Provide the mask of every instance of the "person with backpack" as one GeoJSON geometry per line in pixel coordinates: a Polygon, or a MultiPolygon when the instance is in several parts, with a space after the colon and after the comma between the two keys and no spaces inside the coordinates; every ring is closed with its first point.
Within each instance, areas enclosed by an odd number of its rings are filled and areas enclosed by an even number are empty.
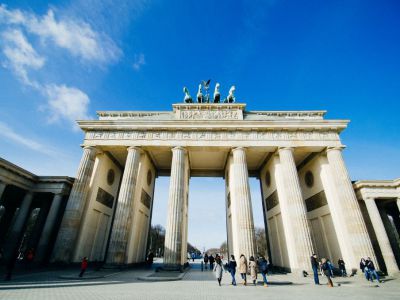
{"type": "Polygon", "coordinates": [[[258,263],[259,269],[263,278],[264,286],[264,287],[268,287],[267,275],[268,273],[268,263],[264,256],[260,256],[258,263]]]}
{"type": "Polygon", "coordinates": [[[237,263],[236,263],[234,255],[231,255],[231,259],[228,264],[228,269],[231,275],[232,279],[232,285],[236,286],[236,282],[235,278],[237,263]]]}

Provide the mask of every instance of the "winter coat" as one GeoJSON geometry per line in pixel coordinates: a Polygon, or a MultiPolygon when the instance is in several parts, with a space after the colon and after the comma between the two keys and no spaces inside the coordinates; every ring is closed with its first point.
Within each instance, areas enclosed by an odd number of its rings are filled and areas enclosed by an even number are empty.
{"type": "Polygon", "coordinates": [[[249,267],[251,278],[251,280],[256,280],[257,278],[257,265],[255,261],[250,261],[249,263],[249,267]]]}
{"type": "Polygon", "coordinates": [[[245,256],[241,256],[243,257],[240,257],[239,266],[239,273],[244,274],[242,273],[246,274],[247,272],[247,258],[246,260],[245,256]]]}
{"type": "Polygon", "coordinates": [[[222,261],[221,264],[216,263],[214,267],[214,269],[215,275],[217,279],[222,278],[223,271],[225,271],[225,270],[223,266],[222,261]]]}
{"type": "Polygon", "coordinates": [[[264,259],[260,259],[258,263],[260,272],[266,274],[268,271],[268,264],[266,260],[264,259]]]}
{"type": "Polygon", "coordinates": [[[230,260],[232,261],[229,261],[228,267],[230,272],[236,272],[236,270],[237,264],[235,260],[230,260]]]}

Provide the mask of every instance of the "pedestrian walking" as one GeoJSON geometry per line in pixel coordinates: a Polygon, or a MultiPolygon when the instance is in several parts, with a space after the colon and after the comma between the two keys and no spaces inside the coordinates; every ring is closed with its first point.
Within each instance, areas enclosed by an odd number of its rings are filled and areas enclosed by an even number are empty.
{"type": "Polygon", "coordinates": [[[331,272],[330,267],[327,261],[327,259],[323,258],[321,259],[322,267],[322,268],[326,277],[327,277],[328,283],[328,287],[333,287],[333,283],[331,277],[331,272]]]}
{"type": "Polygon", "coordinates": [[[251,279],[255,287],[257,284],[257,275],[258,271],[257,264],[253,256],[251,256],[249,260],[249,268],[251,279]]]}
{"type": "Polygon", "coordinates": [[[318,285],[320,284],[318,274],[319,264],[317,260],[317,255],[314,253],[311,257],[311,264],[314,276],[314,281],[316,285],[318,285]]]}
{"type": "Polygon", "coordinates": [[[218,282],[219,286],[221,286],[221,282],[223,274],[223,270],[224,272],[225,270],[223,266],[221,258],[217,255],[215,261],[216,263],[214,268],[213,269],[214,272],[218,282]]]}
{"type": "Polygon", "coordinates": [[[79,275],[79,277],[82,277],[86,270],[88,266],[88,261],[87,257],[85,257],[82,259],[81,266],[81,271],[79,275]]]}
{"type": "Polygon", "coordinates": [[[205,269],[207,270],[209,259],[208,255],[209,254],[205,253],[204,258],[203,260],[205,265],[205,269]]]}
{"type": "Polygon", "coordinates": [[[246,285],[247,283],[247,260],[243,253],[241,254],[239,262],[239,272],[243,281],[243,285],[246,285]]]}
{"type": "Polygon", "coordinates": [[[231,255],[231,259],[228,264],[228,268],[232,278],[232,285],[236,286],[236,282],[235,278],[237,263],[236,263],[234,255],[231,255]]]}
{"type": "Polygon", "coordinates": [[[346,273],[345,263],[343,259],[341,258],[339,258],[338,263],[339,271],[340,269],[342,277],[347,277],[347,271],[346,273]]]}
{"type": "Polygon", "coordinates": [[[214,264],[215,260],[212,254],[207,258],[209,258],[210,268],[211,272],[214,268],[214,264]]]}
{"type": "Polygon", "coordinates": [[[196,254],[193,252],[191,255],[192,261],[193,263],[196,257],[196,254]]]}
{"type": "Polygon", "coordinates": [[[369,256],[366,261],[366,265],[368,269],[369,274],[369,278],[372,283],[374,279],[374,276],[378,283],[379,281],[380,283],[380,278],[376,270],[373,262],[369,256]]]}
{"type": "Polygon", "coordinates": [[[268,287],[267,275],[268,273],[268,262],[263,255],[259,259],[258,263],[259,269],[263,278],[264,287],[268,287]]]}

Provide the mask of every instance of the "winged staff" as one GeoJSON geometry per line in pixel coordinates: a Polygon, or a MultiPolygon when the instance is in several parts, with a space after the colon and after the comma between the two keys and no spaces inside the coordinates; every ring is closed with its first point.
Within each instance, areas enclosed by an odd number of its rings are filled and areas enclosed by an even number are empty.
{"type": "MultiPolygon", "coordinates": [[[[234,103],[236,99],[235,98],[235,86],[231,86],[228,95],[225,99],[222,100],[220,94],[219,87],[220,89],[220,84],[216,83],[213,96],[213,100],[210,101],[210,97],[209,90],[211,80],[209,79],[210,80],[204,81],[204,80],[199,84],[197,93],[196,95],[197,103],[210,103],[211,101],[214,103],[221,103],[219,102],[228,103],[234,103]]],[[[185,88],[184,86],[183,91],[185,95],[184,98],[184,103],[192,103],[194,102],[186,86],[185,88]]]]}

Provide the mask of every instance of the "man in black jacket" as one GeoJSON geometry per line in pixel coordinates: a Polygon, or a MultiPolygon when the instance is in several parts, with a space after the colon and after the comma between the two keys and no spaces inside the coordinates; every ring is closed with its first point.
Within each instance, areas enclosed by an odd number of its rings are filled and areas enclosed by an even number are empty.
{"type": "Polygon", "coordinates": [[[311,263],[314,275],[314,281],[316,285],[317,285],[321,284],[319,283],[318,270],[319,264],[317,260],[317,255],[314,253],[311,257],[311,263]]]}

